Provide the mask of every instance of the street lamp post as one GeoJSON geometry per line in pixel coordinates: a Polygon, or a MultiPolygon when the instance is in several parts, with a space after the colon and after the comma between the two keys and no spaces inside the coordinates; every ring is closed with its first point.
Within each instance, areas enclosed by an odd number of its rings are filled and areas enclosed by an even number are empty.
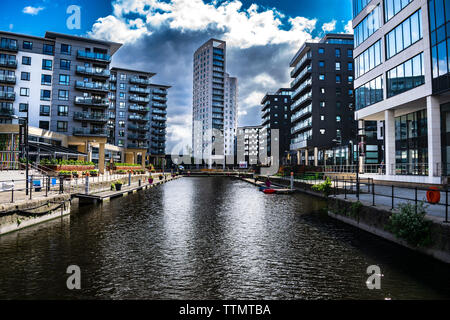
{"type": "MultiPolygon", "coordinates": [[[[26,111],[27,113],[26,117],[20,117],[16,115],[13,116],[14,119],[18,119],[19,121],[19,128],[20,128],[20,124],[20,120],[24,121],[23,130],[23,145],[25,149],[26,165],[26,169],[25,167],[26,173],[26,195],[30,194],[29,193],[29,138],[28,134],[29,124],[29,106],[26,111]]],[[[19,129],[19,133],[21,136],[21,133],[20,129],[19,129]]]]}

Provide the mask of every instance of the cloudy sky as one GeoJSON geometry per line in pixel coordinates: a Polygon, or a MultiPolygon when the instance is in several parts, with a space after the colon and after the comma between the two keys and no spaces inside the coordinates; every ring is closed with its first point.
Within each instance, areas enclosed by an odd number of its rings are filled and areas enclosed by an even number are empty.
{"type": "Polygon", "coordinates": [[[254,125],[260,123],[260,102],[266,92],[275,91],[279,88],[289,86],[289,62],[305,40],[316,40],[328,32],[351,32],[351,0],[297,0],[293,1],[249,0],[212,1],[208,0],[120,0],[113,1],[93,0],[26,0],[11,1],[1,0],[4,14],[0,16],[0,30],[43,36],[46,30],[114,41],[123,43],[123,47],[117,52],[113,59],[114,66],[140,69],[158,73],[153,79],[157,83],[171,85],[168,106],[168,153],[175,144],[191,145],[192,77],[193,52],[211,37],[227,40],[227,69],[231,76],[239,77],[239,125],[254,125]],[[81,29],[69,30],[65,24],[69,15],[66,11],[71,4],[81,6],[81,29]]]}

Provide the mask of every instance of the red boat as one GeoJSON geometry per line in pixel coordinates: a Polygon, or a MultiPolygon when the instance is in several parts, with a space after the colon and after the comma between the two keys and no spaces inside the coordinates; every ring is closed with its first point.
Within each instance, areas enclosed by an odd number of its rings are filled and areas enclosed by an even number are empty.
{"type": "Polygon", "coordinates": [[[276,193],[276,190],[274,189],[265,189],[262,191],[266,194],[272,194],[276,193]]]}

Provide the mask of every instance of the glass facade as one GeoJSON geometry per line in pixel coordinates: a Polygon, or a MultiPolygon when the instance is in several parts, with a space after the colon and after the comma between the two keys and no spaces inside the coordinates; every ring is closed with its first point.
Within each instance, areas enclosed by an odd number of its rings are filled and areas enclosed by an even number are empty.
{"type": "Polygon", "coordinates": [[[383,100],[383,86],[382,75],[376,78],[359,87],[355,90],[356,94],[356,109],[358,110],[383,100]]]}
{"type": "Polygon", "coordinates": [[[377,30],[381,27],[381,13],[380,6],[378,5],[355,27],[354,31],[355,43],[355,48],[359,46],[362,43],[377,30]]]}
{"type": "Polygon", "coordinates": [[[381,39],[380,39],[370,47],[363,52],[357,57],[355,59],[355,77],[359,77],[371,70],[377,66],[382,63],[381,52],[381,39]]]}
{"type": "Polygon", "coordinates": [[[408,18],[396,27],[385,36],[386,50],[386,59],[388,59],[407,48],[422,38],[421,10],[418,10],[408,18]]]}
{"type": "Polygon", "coordinates": [[[411,2],[413,1],[411,0],[384,0],[384,5],[385,19],[386,23],[388,21],[398,13],[411,2]]]}
{"type": "Polygon", "coordinates": [[[447,104],[441,105],[441,141],[442,151],[441,149],[442,155],[442,175],[450,176],[450,103],[445,103],[447,104]]]}
{"type": "Polygon", "coordinates": [[[371,0],[353,0],[353,18],[355,18],[367,5],[371,0]]]}
{"type": "Polygon", "coordinates": [[[429,8],[430,33],[432,62],[433,84],[433,92],[442,92],[448,90],[450,86],[449,72],[450,70],[450,36],[450,0],[428,0],[429,8]]]}
{"type": "Polygon", "coordinates": [[[428,151],[427,128],[427,114],[426,109],[415,112],[395,118],[396,155],[396,161],[395,174],[400,175],[428,175],[428,151]]]}
{"type": "Polygon", "coordinates": [[[408,60],[396,67],[392,69],[387,72],[387,96],[391,97],[409,90],[421,85],[425,82],[424,72],[423,53],[420,54],[408,60]]]}

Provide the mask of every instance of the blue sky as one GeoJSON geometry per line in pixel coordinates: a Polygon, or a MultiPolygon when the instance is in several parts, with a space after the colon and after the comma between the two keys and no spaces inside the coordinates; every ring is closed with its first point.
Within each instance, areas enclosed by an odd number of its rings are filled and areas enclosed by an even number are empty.
{"type": "Polygon", "coordinates": [[[260,102],[266,92],[272,92],[290,85],[289,62],[304,41],[315,41],[327,32],[351,32],[351,0],[301,0],[289,1],[253,0],[116,0],[112,2],[100,0],[2,0],[2,11],[0,18],[0,30],[42,36],[48,31],[58,32],[91,37],[123,43],[122,48],[114,55],[112,65],[122,67],[139,69],[157,73],[154,82],[173,86],[169,91],[168,112],[168,142],[167,153],[176,153],[175,146],[186,146],[191,140],[192,94],[192,59],[194,51],[211,37],[227,40],[227,71],[238,78],[239,125],[260,125],[260,102]],[[81,6],[81,29],[69,30],[66,26],[66,21],[69,16],[66,12],[69,5],[81,6]]]}

